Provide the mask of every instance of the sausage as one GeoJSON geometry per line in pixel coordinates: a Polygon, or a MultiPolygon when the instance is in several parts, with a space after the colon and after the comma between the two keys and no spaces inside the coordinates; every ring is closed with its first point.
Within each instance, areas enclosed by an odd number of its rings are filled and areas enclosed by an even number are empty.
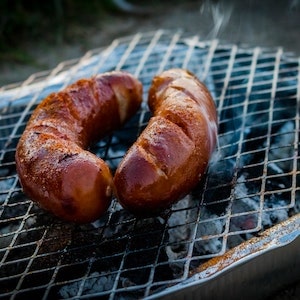
{"type": "Polygon", "coordinates": [[[149,90],[148,103],[152,116],[147,126],[123,158],[114,175],[114,185],[115,193],[122,206],[137,215],[155,215],[168,208],[191,190],[201,179],[206,170],[211,155],[215,147],[217,136],[217,116],[215,104],[207,88],[190,71],[179,69],[170,69],[154,77],[152,84],[149,90]]]}
{"type": "Polygon", "coordinates": [[[22,188],[29,197],[43,208],[51,212],[64,220],[79,223],[85,223],[92,222],[104,213],[111,203],[113,178],[110,169],[104,161],[87,150],[89,146],[123,124],[139,109],[142,99],[142,85],[138,80],[128,73],[119,71],[115,71],[98,75],[88,79],[82,79],[60,91],[49,95],[35,109],[18,143],[15,157],[17,170],[22,188]]]}

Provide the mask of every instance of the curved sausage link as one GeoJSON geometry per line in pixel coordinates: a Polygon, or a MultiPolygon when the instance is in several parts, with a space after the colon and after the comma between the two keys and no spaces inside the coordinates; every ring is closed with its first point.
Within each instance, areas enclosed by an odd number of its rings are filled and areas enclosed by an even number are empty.
{"type": "Polygon", "coordinates": [[[180,69],[171,69],[155,77],[149,91],[148,104],[153,115],[148,124],[135,143],[129,150],[118,167],[114,177],[115,192],[120,203],[131,212],[138,214],[155,214],[167,208],[186,194],[197,184],[205,172],[211,155],[215,147],[217,136],[217,118],[216,109],[212,98],[206,87],[190,72],[180,69]]]}
{"type": "Polygon", "coordinates": [[[17,146],[16,153],[16,165],[21,184],[25,193],[42,207],[65,220],[80,223],[84,223],[93,221],[106,211],[110,204],[112,192],[112,176],[108,166],[104,161],[87,150],[89,145],[120,126],[132,116],[138,109],[142,100],[142,84],[130,74],[123,72],[109,72],[91,78],[80,80],[57,93],[52,93],[41,102],[34,111],[17,146]]]}

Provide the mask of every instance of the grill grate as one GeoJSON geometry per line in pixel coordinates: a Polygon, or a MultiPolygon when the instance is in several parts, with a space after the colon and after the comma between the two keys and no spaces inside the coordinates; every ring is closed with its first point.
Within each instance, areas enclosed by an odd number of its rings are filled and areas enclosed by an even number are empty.
{"type": "MultiPolygon", "coordinates": [[[[160,30],[115,40],[107,47],[87,52],[82,58],[61,63],[53,70],[32,75],[24,82],[2,87],[0,93],[0,298],[23,299],[70,298],[83,299],[95,296],[100,299],[142,298],[155,294],[169,286],[184,282],[192,271],[211,258],[221,256],[230,249],[300,212],[300,168],[299,149],[300,62],[297,58],[281,49],[269,49],[241,47],[223,44],[218,41],[201,41],[198,36],[192,37],[160,30]],[[137,76],[144,83],[145,99],[153,76],[160,71],[174,67],[188,68],[207,84],[216,102],[219,115],[219,135],[218,148],[213,157],[204,182],[168,212],[157,218],[138,219],[125,211],[114,201],[106,215],[92,224],[78,226],[62,222],[38,208],[22,192],[15,169],[14,155],[17,142],[25,127],[26,123],[37,103],[49,93],[60,89],[80,78],[115,69],[127,70],[137,76]]],[[[114,170],[127,149],[147,123],[150,115],[144,102],[141,110],[125,127],[99,142],[92,150],[107,161],[114,170]]]]}

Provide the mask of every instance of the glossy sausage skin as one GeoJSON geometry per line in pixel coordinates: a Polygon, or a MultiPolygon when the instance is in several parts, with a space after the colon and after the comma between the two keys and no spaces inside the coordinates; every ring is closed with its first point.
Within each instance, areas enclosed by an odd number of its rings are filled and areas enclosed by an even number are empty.
{"type": "Polygon", "coordinates": [[[190,72],[180,69],[171,69],[155,77],[149,91],[148,104],[153,115],[148,124],[135,143],[129,150],[118,167],[114,177],[115,192],[119,201],[125,208],[138,215],[150,215],[156,214],[167,208],[189,192],[199,181],[205,172],[211,155],[215,147],[217,136],[217,118],[216,109],[212,98],[206,87],[190,72]]]}
{"type": "Polygon", "coordinates": [[[128,72],[107,72],[88,79],[82,79],[59,92],[51,94],[42,101],[34,111],[19,141],[16,151],[16,167],[23,190],[28,196],[42,207],[63,219],[67,221],[82,223],[92,222],[104,213],[110,205],[112,193],[112,176],[108,166],[104,161],[87,150],[90,145],[127,121],[138,109],[142,100],[142,84],[128,72]]]}

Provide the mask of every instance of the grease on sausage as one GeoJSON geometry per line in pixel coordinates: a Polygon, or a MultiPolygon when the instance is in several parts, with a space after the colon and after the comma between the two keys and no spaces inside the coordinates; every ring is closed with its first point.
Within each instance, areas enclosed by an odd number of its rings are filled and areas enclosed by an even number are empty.
{"type": "Polygon", "coordinates": [[[155,214],[167,208],[186,194],[197,184],[205,172],[211,155],[215,147],[217,136],[217,118],[216,109],[212,98],[206,87],[190,72],[180,69],[171,69],[155,77],[149,91],[148,103],[153,116],[144,130],[122,160],[114,176],[115,193],[120,203],[131,212],[141,215],[155,214]]]}
{"type": "Polygon", "coordinates": [[[16,151],[16,167],[23,190],[28,196],[42,207],[65,220],[74,222],[83,223],[94,221],[106,211],[110,204],[112,195],[113,183],[111,171],[105,162],[87,150],[90,145],[121,125],[129,119],[138,109],[142,100],[142,85],[138,80],[128,73],[124,72],[109,72],[87,79],[81,79],[58,93],[52,93],[41,102],[34,111],[19,141],[16,151]]]}

